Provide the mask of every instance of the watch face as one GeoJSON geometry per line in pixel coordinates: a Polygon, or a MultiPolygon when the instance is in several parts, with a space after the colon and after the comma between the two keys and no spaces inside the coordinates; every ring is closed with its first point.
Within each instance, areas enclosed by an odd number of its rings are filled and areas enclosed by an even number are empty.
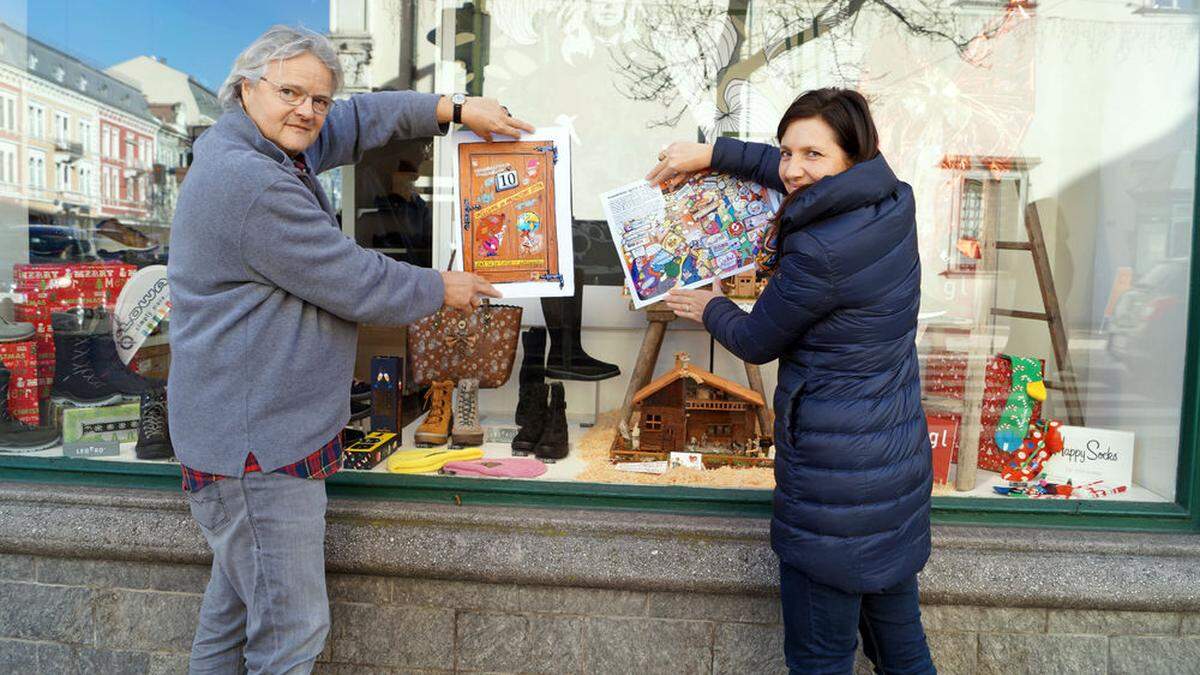
{"type": "Polygon", "coordinates": [[[461,93],[456,93],[451,96],[452,103],[457,105],[461,105],[465,103],[465,95],[461,93]]]}

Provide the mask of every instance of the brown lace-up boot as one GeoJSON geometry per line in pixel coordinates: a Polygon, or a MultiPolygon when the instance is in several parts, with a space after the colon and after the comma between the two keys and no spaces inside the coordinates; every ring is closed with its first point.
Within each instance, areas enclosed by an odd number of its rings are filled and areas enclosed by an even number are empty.
{"type": "Polygon", "coordinates": [[[446,444],[449,438],[452,416],[452,403],[454,383],[448,380],[433,382],[425,396],[429,406],[429,411],[427,416],[415,433],[414,439],[417,446],[422,448],[446,444]]]}
{"type": "Polygon", "coordinates": [[[451,441],[451,447],[458,448],[482,445],[484,440],[484,431],[479,422],[478,400],[479,384],[477,379],[468,378],[460,381],[456,392],[455,415],[451,441]]]}

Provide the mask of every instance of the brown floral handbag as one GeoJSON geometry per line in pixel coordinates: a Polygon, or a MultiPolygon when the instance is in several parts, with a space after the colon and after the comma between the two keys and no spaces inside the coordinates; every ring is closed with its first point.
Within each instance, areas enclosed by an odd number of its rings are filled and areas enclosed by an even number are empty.
{"type": "Polygon", "coordinates": [[[445,380],[457,381],[463,378],[478,378],[480,388],[499,388],[508,381],[514,363],[522,316],[522,308],[509,305],[493,305],[485,298],[483,304],[471,312],[444,307],[434,314],[410,325],[408,329],[408,349],[413,381],[419,386],[445,380]]]}

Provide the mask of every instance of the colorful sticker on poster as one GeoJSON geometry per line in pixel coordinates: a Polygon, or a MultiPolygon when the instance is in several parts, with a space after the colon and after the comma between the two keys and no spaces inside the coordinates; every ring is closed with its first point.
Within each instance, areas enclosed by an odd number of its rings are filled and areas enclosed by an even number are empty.
{"type": "Polygon", "coordinates": [[[757,184],[723,174],[705,172],[692,177],[672,191],[664,193],[656,186],[641,180],[605,193],[600,198],[635,307],[640,308],[661,300],[673,288],[694,288],[753,268],[762,237],[778,205],[779,195],[757,184]]]}
{"type": "Polygon", "coordinates": [[[570,196],[569,137],[563,129],[545,128],[514,141],[485,142],[473,133],[462,132],[455,136],[457,151],[455,155],[457,220],[455,243],[462,269],[479,275],[495,285],[505,298],[564,296],[573,294],[573,259],[569,200],[570,196]]]}

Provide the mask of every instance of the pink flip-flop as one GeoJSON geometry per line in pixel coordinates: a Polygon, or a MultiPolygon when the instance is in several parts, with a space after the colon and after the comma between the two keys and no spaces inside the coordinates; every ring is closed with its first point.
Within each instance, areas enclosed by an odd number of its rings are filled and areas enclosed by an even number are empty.
{"type": "Polygon", "coordinates": [[[451,474],[496,477],[531,478],[539,476],[545,473],[547,469],[544,463],[536,459],[530,458],[486,458],[477,460],[449,462],[442,467],[442,472],[451,474]]]}

